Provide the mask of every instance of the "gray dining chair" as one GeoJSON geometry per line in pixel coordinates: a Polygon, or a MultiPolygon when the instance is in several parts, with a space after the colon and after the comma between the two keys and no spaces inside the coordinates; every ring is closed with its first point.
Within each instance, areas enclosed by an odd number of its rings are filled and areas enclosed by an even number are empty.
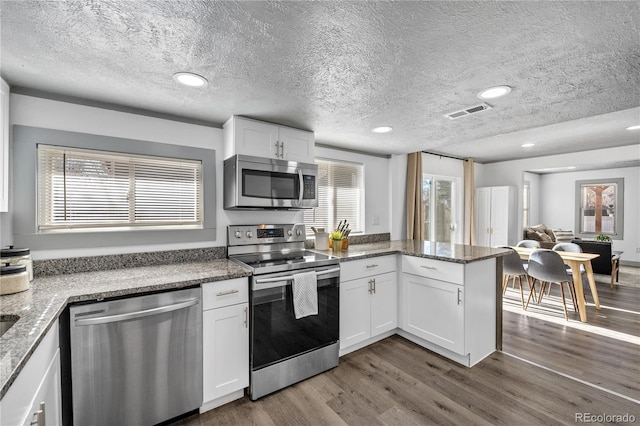
{"type": "MultiPolygon", "coordinates": [[[[562,251],[567,252],[582,253],[582,248],[578,244],[567,242],[562,243],[558,243],[553,246],[552,251],[562,251]]],[[[572,271],[571,267],[567,266],[565,268],[569,277],[573,277],[572,271]]],[[[585,267],[581,263],[580,269],[581,274],[587,273],[585,267]]]]}
{"type": "Polygon", "coordinates": [[[526,309],[523,286],[522,283],[522,278],[524,276],[529,286],[529,290],[534,293],[534,301],[536,300],[534,291],[528,274],[527,273],[526,269],[522,263],[519,254],[514,250],[507,246],[502,246],[499,248],[509,249],[510,253],[507,255],[502,257],[503,261],[503,273],[502,288],[504,295],[511,279],[514,287],[516,282],[518,283],[520,290],[522,305],[523,309],[526,309]]]}
{"type": "Polygon", "coordinates": [[[539,241],[531,240],[520,240],[516,245],[516,247],[531,248],[538,248],[540,247],[540,243],[539,241]]]}
{"type": "MultiPolygon", "coordinates": [[[[533,279],[533,286],[535,289],[535,282],[539,280],[542,284],[538,298],[538,303],[541,303],[547,284],[554,283],[560,285],[564,313],[565,319],[569,320],[565,298],[564,285],[566,283],[570,292],[575,311],[578,311],[572,279],[567,275],[565,265],[562,259],[558,253],[552,250],[546,249],[536,249],[530,254],[529,259],[528,275],[533,279]]],[[[531,298],[531,294],[527,302],[527,306],[531,298]]]]}

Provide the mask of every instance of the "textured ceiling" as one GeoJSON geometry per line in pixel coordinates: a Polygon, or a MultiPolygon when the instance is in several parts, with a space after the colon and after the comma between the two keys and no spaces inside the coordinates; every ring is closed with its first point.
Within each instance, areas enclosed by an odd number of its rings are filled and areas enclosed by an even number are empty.
{"type": "Polygon", "coordinates": [[[487,162],[640,143],[640,132],[624,131],[624,127],[640,123],[640,2],[362,2],[241,2],[193,0],[133,1],[4,1],[0,2],[1,24],[1,74],[14,89],[39,91],[205,121],[219,126],[234,113],[315,131],[318,143],[377,153],[403,153],[421,150],[474,158],[487,162]],[[477,92],[498,83],[513,86],[511,95],[488,102],[494,109],[456,120],[445,119],[442,115],[478,104],[477,92]],[[181,87],[170,78],[177,71],[191,71],[205,76],[211,82],[204,90],[181,87]],[[381,125],[394,126],[392,134],[372,134],[370,128],[381,125]],[[523,141],[536,142],[534,149],[522,150],[523,141]]]}

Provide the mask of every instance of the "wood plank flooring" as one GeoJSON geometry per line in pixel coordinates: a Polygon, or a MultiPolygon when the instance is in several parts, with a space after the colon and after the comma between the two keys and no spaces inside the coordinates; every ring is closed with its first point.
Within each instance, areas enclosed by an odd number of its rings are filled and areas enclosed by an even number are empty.
{"type": "MultiPolygon", "coordinates": [[[[571,319],[565,322],[558,296],[554,293],[539,306],[531,306],[526,314],[522,312],[519,293],[510,290],[505,298],[503,352],[496,352],[472,368],[464,368],[398,336],[394,336],[343,357],[336,368],[254,402],[246,397],[211,411],[175,422],[173,426],[236,425],[482,425],[576,424],[576,413],[607,414],[631,414],[640,422],[640,317],[640,288],[617,286],[614,290],[600,284],[598,288],[602,309],[598,313],[592,303],[588,304],[589,325],[581,324],[577,313],[570,312],[571,319]],[[552,371],[554,370],[595,385],[591,386],[552,371]],[[542,368],[519,358],[547,367],[542,368]]],[[[592,301],[588,292],[587,301],[592,301]]]]}

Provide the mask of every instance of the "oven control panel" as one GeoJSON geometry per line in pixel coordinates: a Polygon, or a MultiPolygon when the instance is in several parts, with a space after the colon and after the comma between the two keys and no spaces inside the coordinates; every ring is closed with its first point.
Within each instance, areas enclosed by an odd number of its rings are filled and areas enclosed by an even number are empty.
{"type": "Polygon", "coordinates": [[[228,226],[228,246],[235,246],[257,244],[282,243],[291,242],[304,242],[306,239],[305,224],[299,224],[269,225],[262,224],[260,225],[232,225],[228,226]]]}

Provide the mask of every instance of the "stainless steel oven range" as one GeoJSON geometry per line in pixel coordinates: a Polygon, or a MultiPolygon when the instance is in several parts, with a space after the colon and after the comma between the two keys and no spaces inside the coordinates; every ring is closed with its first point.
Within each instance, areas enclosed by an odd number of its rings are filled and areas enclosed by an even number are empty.
{"type": "Polygon", "coordinates": [[[338,259],[324,254],[304,250],[305,233],[303,224],[288,225],[233,225],[228,227],[228,257],[253,271],[250,283],[250,378],[249,397],[253,400],[330,369],[338,365],[339,337],[339,270],[338,259]],[[317,283],[317,314],[295,319],[292,285],[295,274],[315,271],[317,283]]]}

